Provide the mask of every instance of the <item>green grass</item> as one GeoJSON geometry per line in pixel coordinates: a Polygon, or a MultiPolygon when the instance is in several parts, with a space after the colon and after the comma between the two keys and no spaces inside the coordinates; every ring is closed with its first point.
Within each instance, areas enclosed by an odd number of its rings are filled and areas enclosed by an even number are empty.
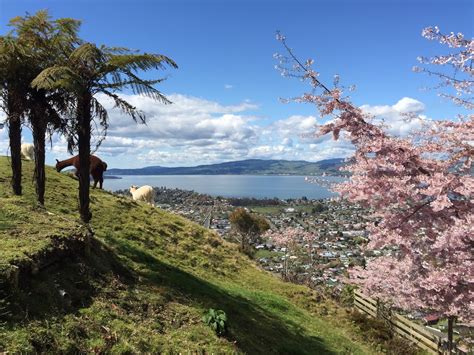
{"type": "MultiPolygon", "coordinates": [[[[321,298],[312,290],[285,282],[261,270],[235,247],[211,232],[181,217],[103,191],[93,190],[91,195],[93,219],[92,226],[95,234],[90,254],[65,257],[60,264],[53,265],[31,278],[18,290],[6,295],[3,304],[8,303],[8,311],[0,325],[0,352],[46,352],[179,353],[283,353],[316,354],[323,353],[368,354],[376,353],[345,316],[345,311],[328,301],[316,301],[321,298]],[[223,309],[228,317],[228,335],[219,337],[201,321],[202,315],[210,308],[223,309]],[[58,290],[65,290],[69,296],[62,298],[58,290]]],[[[8,266],[21,264],[54,247],[80,234],[77,212],[77,181],[47,168],[46,211],[36,207],[32,179],[32,163],[24,162],[24,196],[12,196],[9,187],[10,172],[7,159],[0,156],[0,264],[8,266]]],[[[2,313],[2,303],[0,299],[0,318],[2,313]]]]}
{"type": "MultiPolygon", "coordinates": [[[[10,182],[7,159],[0,157],[0,270],[0,274],[12,264],[19,265],[32,261],[34,256],[47,251],[54,245],[59,247],[70,240],[73,235],[79,237],[82,231],[80,226],[74,219],[62,214],[60,210],[56,209],[54,214],[48,213],[34,203],[32,183],[32,165],[24,162],[26,173],[22,181],[26,191],[25,197],[11,196],[9,186],[10,182]]],[[[59,183],[61,176],[53,176],[47,187],[51,189],[53,185],[59,183]]]]}
{"type": "Polygon", "coordinates": [[[9,217],[4,210],[0,210],[0,231],[10,229],[12,226],[12,224],[9,217]]]}
{"type": "Polygon", "coordinates": [[[267,258],[267,259],[272,258],[278,258],[284,255],[284,253],[282,252],[273,251],[262,249],[255,251],[254,259],[267,258]]]}
{"type": "Polygon", "coordinates": [[[287,214],[290,216],[296,215],[298,212],[302,212],[311,213],[312,211],[313,206],[312,205],[308,205],[286,206],[276,206],[270,205],[268,206],[248,206],[248,208],[257,213],[263,214],[266,215],[277,215],[282,213],[286,208],[290,207],[295,209],[295,212],[287,214]]]}
{"type": "Polygon", "coordinates": [[[279,214],[285,208],[282,206],[248,206],[249,209],[254,212],[266,215],[269,214],[279,214]]]}

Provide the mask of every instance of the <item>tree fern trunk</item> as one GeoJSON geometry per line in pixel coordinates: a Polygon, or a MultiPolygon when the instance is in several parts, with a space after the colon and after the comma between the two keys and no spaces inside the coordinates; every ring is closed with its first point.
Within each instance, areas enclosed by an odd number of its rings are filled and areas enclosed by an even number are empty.
{"type": "Polygon", "coordinates": [[[9,138],[11,157],[12,179],[11,183],[14,194],[18,195],[22,195],[22,186],[21,181],[22,173],[21,150],[21,119],[19,113],[11,113],[8,119],[9,125],[9,138]]]}
{"type": "Polygon", "coordinates": [[[78,118],[79,122],[78,133],[79,159],[79,163],[80,165],[78,174],[79,178],[79,197],[80,215],[81,219],[84,223],[88,223],[92,216],[90,210],[90,199],[89,194],[90,190],[90,149],[91,127],[91,96],[89,93],[82,96],[78,103],[78,118]]]}
{"type": "Polygon", "coordinates": [[[45,113],[39,113],[34,115],[31,120],[33,132],[34,151],[35,161],[35,169],[34,173],[35,185],[37,200],[39,204],[44,205],[45,185],[46,176],[45,175],[45,144],[46,126],[45,113]]]}

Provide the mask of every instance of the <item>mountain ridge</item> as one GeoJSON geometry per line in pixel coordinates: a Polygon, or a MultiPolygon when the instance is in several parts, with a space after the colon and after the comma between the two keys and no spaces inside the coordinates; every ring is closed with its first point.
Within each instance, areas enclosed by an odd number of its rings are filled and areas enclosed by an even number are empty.
{"type": "Polygon", "coordinates": [[[334,158],[313,162],[301,160],[296,161],[282,160],[251,159],[213,164],[200,165],[188,167],[175,167],[149,166],[141,168],[128,169],[114,168],[107,170],[106,175],[319,175],[323,174],[330,175],[345,175],[338,169],[344,165],[344,158],[334,158]]]}

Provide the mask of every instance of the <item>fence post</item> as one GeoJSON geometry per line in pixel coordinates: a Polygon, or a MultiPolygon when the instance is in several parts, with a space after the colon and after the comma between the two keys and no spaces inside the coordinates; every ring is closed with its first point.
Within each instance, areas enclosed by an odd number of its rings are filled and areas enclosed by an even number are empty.
{"type": "Polygon", "coordinates": [[[453,348],[453,328],[454,318],[453,316],[449,316],[448,319],[448,350],[451,355],[453,348]]]}
{"type": "Polygon", "coordinates": [[[391,334],[393,334],[392,313],[391,307],[386,304],[383,302],[378,298],[376,299],[377,305],[377,318],[382,320],[390,331],[391,334]]]}

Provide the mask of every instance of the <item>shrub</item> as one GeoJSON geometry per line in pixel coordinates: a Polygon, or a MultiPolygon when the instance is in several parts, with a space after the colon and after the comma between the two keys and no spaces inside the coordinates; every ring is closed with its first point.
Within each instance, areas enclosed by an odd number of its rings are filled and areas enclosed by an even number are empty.
{"type": "Polygon", "coordinates": [[[354,310],[349,316],[350,320],[354,322],[366,335],[374,340],[379,341],[383,341],[387,340],[391,338],[391,332],[386,323],[379,319],[370,317],[358,311],[354,310]]]}
{"type": "Polygon", "coordinates": [[[339,296],[339,299],[342,304],[346,306],[350,306],[353,304],[354,300],[354,291],[355,287],[352,285],[348,285],[347,283],[342,289],[339,296]]]}
{"type": "Polygon", "coordinates": [[[417,348],[414,344],[407,340],[394,335],[386,323],[380,319],[370,317],[358,311],[354,311],[349,314],[349,319],[358,326],[366,338],[378,344],[382,347],[385,353],[393,355],[398,354],[414,355],[419,352],[417,348]]]}
{"type": "Polygon", "coordinates": [[[387,354],[390,355],[396,355],[400,354],[409,355],[415,355],[420,353],[419,349],[412,343],[409,341],[400,337],[396,336],[391,339],[385,343],[385,347],[387,350],[387,354]]]}
{"type": "Polygon", "coordinates": [[[225,333],[227,329],[227,316],[225,312],[221,310],[217,310],[210,308],[208,312],[204,315],[203,319],[204,323],[208,325],[209,327],[215,331],[217,335],[222,336],[220,335],[226,334],[225,333]]]}

